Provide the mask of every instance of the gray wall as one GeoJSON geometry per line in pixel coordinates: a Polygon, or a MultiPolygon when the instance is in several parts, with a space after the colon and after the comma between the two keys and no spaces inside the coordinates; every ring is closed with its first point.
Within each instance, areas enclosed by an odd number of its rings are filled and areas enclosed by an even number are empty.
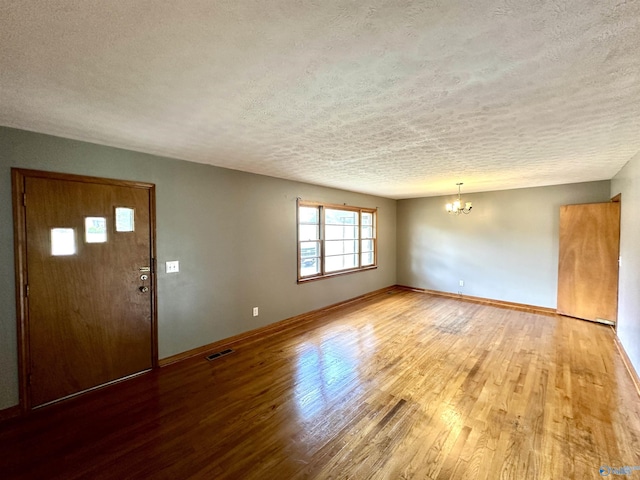
{"type": "Polygon", "coordinates": [[[158,274],[159,351],[162,358],[397,283],[417,287],[554,308],[556,304],[559,205],[607,201],[612,195],[623,193],[621,242],[620,299],[618,334],[638,371],[640,366],[640,224],[633,217],[640,207],[640,155],[631,160],[611,182],[607,181],[462,195],[464,200],[475,202],[472,214],[455,218],[444,213],[444,204],[455,195],[397,201],[277,179],[0,127],[0,221],[5,227],[0,229],[0,404],[0,409],[17,404],[18,396],[12,217],[9,168],[18,167],[151,182],[157,185],[157,242],[159,267],[167,260],[180,260],[179,274],[158,274]],[[379,269],[300,285],[296,284],[295,198],[379,208],[379,269]],[[260,317],[251,317],[251,307],[260,306],[260,317]],[[465,281],[465,287],[457,286],[460,279],[465,281]],[[396,247],[396,206],[398,243],[396,247]]]}
{"type": "Polygon", "coordinates": [[[625,165],[612,181],[611,193],[613,197],[621,192],[621,224],[620,255],[621,259],[619,283],[619,301],[617,334],[635,368],[636,372],[640,374],[640,222],[638,215],[640,208],[640,152],[625,165]]]}
{"type": "Polygon", "coordinates": [[[391,285],[396,284],[396,202],[392,200],[261,176],[28,132],[0,127],[0,223],[5,226],[0,230],[0,301],[3,307],[0,312],[0,410],[18,403],[18,386],[10,168],[15,167],[151,182],[157,186],[157,250],[159,270],[158,287],[159,354],[162,358],[391,285]],[[298,285],[296,281],[295,197],[311,200],[378,208],[379,242],[379,269],[298,285]],[[164,274],[162,266],[166,260],[180,260],[180,274],[164,274]],[[260,317],[252,317],[252,306],[260,306],[260,317]]]}
{"type": "Polygon", "coordinates": [[[468,295],[551,308],[556,308],[558,254],[559,206],[566,204],[604,202],[610,199],[610,181],[488,192],[462,195],[464,201],[473,201],[472,214],[456,216],[446,214],[444,207],[454,196],[398,200],[397,214],[398,262],[398,284],[446,292],[459,292],[468,295]],[[459,287],[459,280],[464,280],[464,287],[459,287]]]}

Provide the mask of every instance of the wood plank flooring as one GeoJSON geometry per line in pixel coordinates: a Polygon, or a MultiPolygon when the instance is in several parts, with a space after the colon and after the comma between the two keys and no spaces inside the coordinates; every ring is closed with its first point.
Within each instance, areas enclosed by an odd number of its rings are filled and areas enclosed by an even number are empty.
{"type": "MultiPolygon", "coordinates": [[[[211,479],[578,479],[601,478],[600,467],[640,466],[640,400],[615,348],[611,328],[574,319],[522,312],[399,290],[321,315],[314,321],[267,338],[233,344],[234,352],[211,362],[197,357],[33,413],[30,417],[5,424],[0,429],[0,478],[211,479]]],[[[640,477],[640,471],[633,471],[627,478],[640,477]]]]}

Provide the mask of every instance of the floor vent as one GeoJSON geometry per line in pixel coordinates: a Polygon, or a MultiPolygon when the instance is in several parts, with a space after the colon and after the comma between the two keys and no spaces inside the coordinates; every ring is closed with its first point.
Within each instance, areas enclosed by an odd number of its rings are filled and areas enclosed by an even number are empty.
{"type": "Polygon", "coordinates": [[[216,359],[234,352],[235,351],[231,349],[227,349],[220,352],[218,352],[214,353],[207,356],[206,357],[207,360],[211,361],[216,359]]]}

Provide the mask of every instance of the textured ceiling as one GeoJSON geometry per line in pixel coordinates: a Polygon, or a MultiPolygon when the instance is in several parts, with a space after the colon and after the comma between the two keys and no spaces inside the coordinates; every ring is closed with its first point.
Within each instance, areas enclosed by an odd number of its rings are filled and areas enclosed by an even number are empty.
{"type": "Polygon", "coordinates": [[[8,126],[273,176],[397,198],[455,193],[457,181],[465,181],[464,192],[610,179],[640,148],[640,0],[504,0],[366,1],[236,0],[232,1],[190,0],[1,0],[0,5],[0,124],[8,126]]]}

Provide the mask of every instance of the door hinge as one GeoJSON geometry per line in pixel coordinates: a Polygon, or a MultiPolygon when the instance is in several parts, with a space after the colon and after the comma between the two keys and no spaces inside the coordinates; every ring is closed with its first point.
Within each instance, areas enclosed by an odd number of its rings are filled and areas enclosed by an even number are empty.
{"type": "Polygon", "coordinates": [[[26,206],[26,193],[23,193],[23,199],[22,197],[23,202],[23,206],[27,207],[26,206]]]}
{"type": "Polygon", "coordinates": [[[30,386],[31,386],[31,380],[32,376],[30,372],[28,375],[27,373],[27,385],[30,386]]]}
{"type": "Polygon", "coordinates": [[[30,289],[28,284],[26,284],[25,287],[25,296],[29,297],[30,289]]]}

